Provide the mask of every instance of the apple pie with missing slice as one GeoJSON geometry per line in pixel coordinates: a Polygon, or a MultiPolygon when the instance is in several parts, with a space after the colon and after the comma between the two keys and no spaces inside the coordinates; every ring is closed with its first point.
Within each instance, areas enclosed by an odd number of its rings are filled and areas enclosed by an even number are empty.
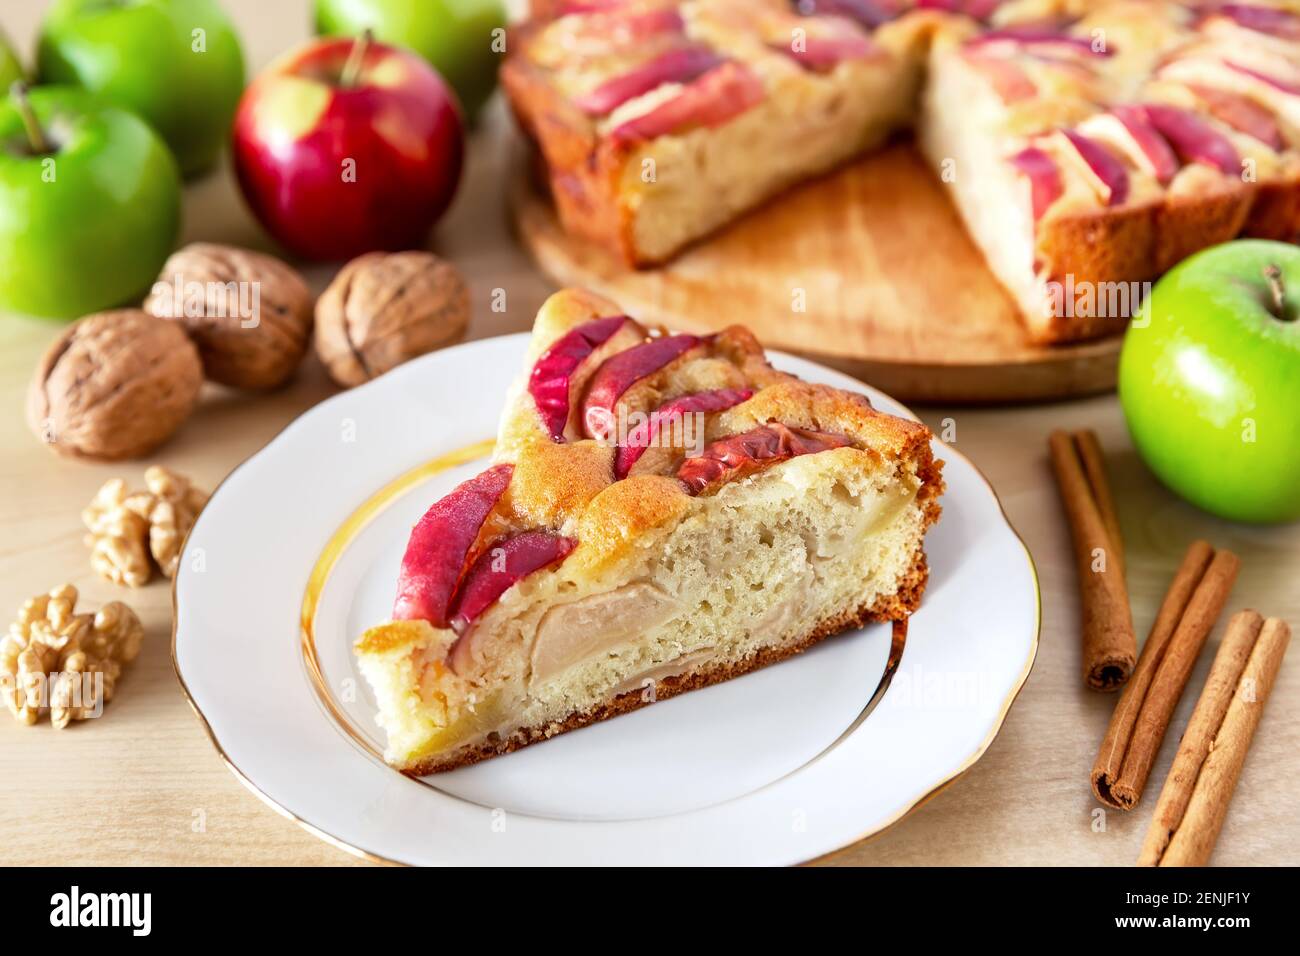
{"type": "Polygon", "coordinates": [[[391,765],[413,775],[455,768],[780,661],[831,635],[874,621],[901,620],[917,608],[928,575],[922,538],[938,516],[943,481],[926,426],[877,411],[864,396],[800,380],[771,367],[751,333],[736,325],[710,336],[653,334],[609,301],[578,289],[552,295],[537,316],[525,369],[508,396],[492,464],[433,505],[413,529],[401,567],[391,620],[368,629],[355,645],[360,667],[375,692],[391,765]]]}

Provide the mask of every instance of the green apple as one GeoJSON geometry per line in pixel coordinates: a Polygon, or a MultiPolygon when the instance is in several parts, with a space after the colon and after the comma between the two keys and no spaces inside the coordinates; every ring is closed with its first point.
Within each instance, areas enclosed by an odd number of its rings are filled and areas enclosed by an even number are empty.
{"type": "Polygon", "coordinates": [[[148,124],[125,110],[100,103],[85,90],[66,87],[32,89],[29,104],[19,83],[14,93],[0,103],[0,308],[43,316],[68,318],[122,304],[142,294],[155,280],[176,239],[180,218],[181,186],[176,164],[165,144],[148,124]]]}
{"type": "Polygon", "coordinates": [[[0,32],[0,96],[5,93],[13,82],[23,78],[23,71],[19,60],[8,41],[3,32],[0,32]]]}
{"type": "Polygon", "coordinates": [[[1127,332],[1119,363],[1119,395],[1133,440],[1144,460],[1167,486],[1197,506],[1227,519],[1262,524],[1300,519],[1300,247],[1263,240],[1238,240],[1201,252],[1172,269],[1155,286],[1127,332]]]}
{"type": "Polygon", "coordinates": [[[456,92],[468,122],[473,122],[495,87],[501,40],[505,17],[502,0],[315,0],[316,32],[321,35],[359,35],[369,27],[378,41],[408,47],[427,59],[456,92]]]}
{"type": "Polygon", "coordinates": [[[78,84],[102,96],[105,101],[130,109],[151,123],[171,148],[185,177],[210,169],[228,137],[231,121],[244,85],[244,63],[239,41],[227,17],[214,0],[56,0],[45,17],[38,45],[38,72],[42,83],[78,84]]]}

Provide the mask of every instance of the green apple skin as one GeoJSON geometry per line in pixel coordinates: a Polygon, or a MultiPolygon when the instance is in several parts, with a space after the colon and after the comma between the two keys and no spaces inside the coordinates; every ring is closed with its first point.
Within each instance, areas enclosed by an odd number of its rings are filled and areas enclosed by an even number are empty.
{"type": "Polygon", "coordinates": [[[1271,241],[1239,240],[1206,250],[1180,263],[1157,283],[1126,334],[1119,365],[1119,396],[1134,443],[1147,464],[1168,487],[1203,510],[1230,520],[1252,523],[1278,523],[1300,519],[1300,318],[1300,247],[1271,241]],[[1274,316],[1273,296],[1264,272],[1271,264],[1280,270],[1287,321],[1274,316]]]}
{"type": "Polygon", "coordinates": [[[34,155],[27,144],[21,117],[11,99],[0,100],[0,308],[44,317],[70,318],[137,300],[155,280],[176,239],[181,215],[181,185],[174,157],[153,129],[134,114],[100,103],[83,89],[49,86],[29,91],[33,112],[56,148],[50,155],[34,155]]]}
{"type": "Polygon", "coordinates": [[[455,91],[468,122],[473,123],[495,88],[499,56],[493,49],[493,31],[505,26],[504,6],[499,0],[315,0],[315,25],[317,34],[357,36],[369,27],[378,41],[410,48],[428,60],[455,91]]]}
{"type": "Polygon", "coordinates": [[[24,77],[24,73],[19,60],[4,34],[0,31],[0,96],[6,95],[9,88],[12,83],[24,77]]]}
{"type": "Polygon", "coordinates": [[[212,167],[228,137],[231,121],[244,85],[244,62],[240,43],[229,20],[215,0],[56,0],[45,17],[38,45],[38,74],[42,83],[82,85],[107,101],[135,112],[152,124],[171,148],[185,177],[196,176],[212,167]],[[204,48],[196,52],[200,39],[204,48]]]}

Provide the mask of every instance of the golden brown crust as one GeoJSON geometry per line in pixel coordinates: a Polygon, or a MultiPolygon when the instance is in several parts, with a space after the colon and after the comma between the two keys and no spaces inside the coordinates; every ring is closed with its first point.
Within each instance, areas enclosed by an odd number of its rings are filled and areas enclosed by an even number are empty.
{"type": "Polygon", "coordinates": [[[516,731],[507,737],[479,743],[443,754],[401,772],[416,777],[455,769],[518,750],[531,744],[639,709],[648,704],[723,682],[795,656],[827,638],[875,622],[904,619],[917,608],[928,579],[929,570],[924,551],[918,549],[911,568],[896,593],[884,597],[868,608],[850,609],[820,622],[801,638],[783,645],[762,648],[755,655],[740,662],[723,664],[657,680],[651,700],[639,688],[561,720],[516,731]]]}

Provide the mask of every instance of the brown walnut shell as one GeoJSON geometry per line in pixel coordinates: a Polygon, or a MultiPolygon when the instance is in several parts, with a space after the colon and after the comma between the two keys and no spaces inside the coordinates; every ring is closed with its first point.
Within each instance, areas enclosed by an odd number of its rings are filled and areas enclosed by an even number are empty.
{"type": "Polygon", "coordinates": [[[146,312],[181,323],[199,349],[206,375],[212,381],[242,389],[267,390],[283,384],[295,373],[306,350],[312,325],[313,295],[298,271],[271,255],[212,243],[194,243],[175,252],[167,261],[144,306],[146,312]]]}
{"type": "Polygon", "coordinates": [[[348,263],[318,300],[316,309],[315,348],[332,379],[344,387],[356,386],[383,373],[412,358],[461,340],[471,317],[469,293],[463,277],[454,266],[428,252],[368,253],[348,263]]]}
{"type": "Polygon", "coordinates": [[[36,369],[28,394],[27,413],[30,428],[55,451],[66,456],[102,460],[117,460],[144,456],[167,440],[191,413],[204,378],[198,352],[181,327],[137,309],[123,309],[89,315],[69,327],[51,346],[36,369]]]}

